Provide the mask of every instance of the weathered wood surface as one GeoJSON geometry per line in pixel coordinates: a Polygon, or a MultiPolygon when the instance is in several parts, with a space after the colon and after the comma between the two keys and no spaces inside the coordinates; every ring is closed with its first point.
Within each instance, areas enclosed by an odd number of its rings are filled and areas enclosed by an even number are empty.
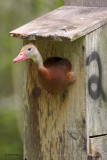
{"type": "Polygon", "coordinates": [[[76,6],[80,6],[93,7],[107,7],[107,0],[64,0],[64,4],[67,5],[76,6]]]}
{"type": "MultiPolygon", "coordinates": [[[[88,136],[87,139],[91,136],[101,135],[103,134],[107,134],[107,43],[107,25],[104,25],[104,26],[91,33],[88,35],[86,35],[86,57],[87,55],[86,62],[86,80],[86,96],[87,114],[87,132],[88,136]]],[[[106,145],[105,148],[107,145],[107,143],[106,145]]]]}
{"type": "Polygon", "coordinates": [[[62,41],[72,41],[87,34],[105,24],[106,22],[107,24],[107,8],[99,8],[79,7],[67,6],[63,6],[31,22],[11,32],[10,31],[10,36],[13,37],[18,37],[31,40],[39,40],[44,39],[62,41]]]}
{"type": "Polygon", "coordinates": [[[98,158],[98,160],[107,160],[107,134],[106,136],[102,136],[98,137],[90,138],[90,147],[91,145],[90,154],[92,155],[93,159],[98,158]]]}
{"type": "MultiPolygon", "coordinates": [[[[49,98],[46,91],[45,91],[39,86],[37,78],[37,69],[35,63],[31,60],[26,61],[25,84],[25,128],[24,135],[25,139],[24,144],[24,157],[27,160],[87,160],[86,149],[86,99],[85,95],[86,93],[85,88],[86,84],[85,79],[86,74],[85,71],[85,65],[84,42],[84,38],[80,38],[80,39],[74,42],[65,42],[43,41],[35,41],[36,45],[42,56],[44,60],[49,57],[58,56],[64,58],[69,58],[73,66],[73,69],[76,74],[76,81],[74,85],[72,85],[63,92],[58,94],[54,94],[49,98]]],[[[29,43],[31,41],[25,41],[25,43],[29,43]]]]}

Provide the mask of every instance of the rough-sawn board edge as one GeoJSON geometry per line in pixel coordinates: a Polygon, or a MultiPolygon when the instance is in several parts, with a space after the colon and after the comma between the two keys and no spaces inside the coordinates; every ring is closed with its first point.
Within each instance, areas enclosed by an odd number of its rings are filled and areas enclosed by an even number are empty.
{"type": "MultiPolygon", "coordinates": [[[[20,27],[19,28],[12,31],[8,34],[12,37],[15,37],[23,39],[34,40],[45,40],[62,41],[73,41],[95,30],[99,28],[107,23],[107,17],[103,12],[107,13],[107,7],[101,8],[103,7],[87,7],[67,6],[63,6],[43,16],[20,27]],[[48,23],[46,24],[49,25],[49,21],[45,19],[52,15],[52,18],[55,18],[54,15],[55,13],[60,14],[63,10],[63,13],[70,9],[73,10],[74,10],[74,16],[77,11],[77,17],[78,19],[78,12],[80,9],[80,12],[85,10],[85,12],[90,11],[90,15],[92,12],[92,15],[89,20],[91,20],[93,15],[93,10],[95,15],[95,10],[96,12],[96,17],[93,18],[99,18],[99,13],[101,12],[100,16],[101,15],[103,15],[102,18],[99,19],[95,21],[90,24],[87,24],[86,22],[86,27],[82,26],[78,24],[77,25],[77,30],[74,30],[74,32],[71,32],[72,31],[72,28],[67,30],[64,28],[65,26],[61,26],[61,28],[55,29],[57,30],[49,33],[50,34],[44,33],[46,34],[42,33],[43,31],[43,27],[41,33],[39,29],[38,28],[41,27],[43,26],[42,25],[38,25],[38,23],[42,22],[42,20],[46,20],[44,21],[48,23]],[[33,29],[29,31],[30,28],[29,29],[30,24],[32,26],[34,22],[35,24],[37,21],[37,31],[36,29],[35,31],[36,26],[34,24],[34,31],[33,30],[33,29]],[[61,33],[58,32],[62,31],[61,32],[61,33]],[[70,35],[70,31],[71,33],[70,35]],[[76,9],[76,12],[75,11],[76,9]]],[[[74,24],[73,24],[75,29],[75,21],[73,22],[74,21],[70,22],[70,20],[66,25],[68,28],[70,23],[74,24]]],[[[67,20],[65,19],[67,18],[63,16],[65,23],[67,20]]],[[[80,21],[83,15],[80,14],[80,21]]],[[[89,16],[89,14],[84,13],[84,16],[87,15],[89,16]]],[[[56,23],[59,22],[61,20],[59,18],[59,21],[57,20],[56,21],[56,23]]],[[[89,18],[90,17],[85,17],[85,19],[89,18]]],[[[56,28],[59,26],[55,26],[56,28]]],[[[58,18],[57,17],[56,15],[56,19],[58,18]]],[[[62,24],[63,25],[63,22],[61,22],[62,24]]],[[[45,27],[44,30],[45,32],[45,27]]],[[[70,13],[69,11],[68,13],[70,13]]],[[[67,16],[69,16],[68,14],[67,16]]],[[[77,24],[77,20],[76,21],[77,24]]],[[[31,27],[32,29],[33,27],[31,27]]],[[[69,18],[68,19],[69,21],[69,18]]],[[[55,19],[54,20],[55,22],[55,19]]]]}

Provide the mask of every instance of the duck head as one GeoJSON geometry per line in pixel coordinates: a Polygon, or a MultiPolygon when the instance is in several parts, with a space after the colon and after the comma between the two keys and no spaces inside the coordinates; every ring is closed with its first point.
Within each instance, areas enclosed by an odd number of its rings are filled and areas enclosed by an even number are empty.
{"type": "Polygon", "coordinates": [[[35,62],[36,60],[37,55],[38,57],[39,52],[33,43],[31,43],[26,45],[21,49],[21,50],[19,54],[16,58],[13,59],[13,63],[17,63],[16,62],[30,58],[34,60],[35,62]]]}

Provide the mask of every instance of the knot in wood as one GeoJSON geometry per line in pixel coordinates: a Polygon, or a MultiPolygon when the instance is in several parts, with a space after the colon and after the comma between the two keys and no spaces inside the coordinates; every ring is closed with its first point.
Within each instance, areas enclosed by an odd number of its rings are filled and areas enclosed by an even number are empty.
{"type": "Polygon", "coordinates": [[[71,130],[71,128],[67,130],[68,135],[72,138],[76,140],[79,138],[79,133],[77,129],[76,128],[72,128],[71,130]]]}
{"type": "Polygon", "coordinates": [[[32,96],[33,95],[37,97],[39,97],[41,93],[41,89],[39,87],[35,87],[32,92],[32,96]]]}

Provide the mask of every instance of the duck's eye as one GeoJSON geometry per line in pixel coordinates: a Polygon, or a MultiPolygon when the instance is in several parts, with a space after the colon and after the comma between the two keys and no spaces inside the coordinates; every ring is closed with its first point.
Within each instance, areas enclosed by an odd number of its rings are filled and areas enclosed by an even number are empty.
{"type": "Polygon", "coordinates": [[[28,48],[28,51],[32,50],[30,49],[32,48],[28,48]]]}

